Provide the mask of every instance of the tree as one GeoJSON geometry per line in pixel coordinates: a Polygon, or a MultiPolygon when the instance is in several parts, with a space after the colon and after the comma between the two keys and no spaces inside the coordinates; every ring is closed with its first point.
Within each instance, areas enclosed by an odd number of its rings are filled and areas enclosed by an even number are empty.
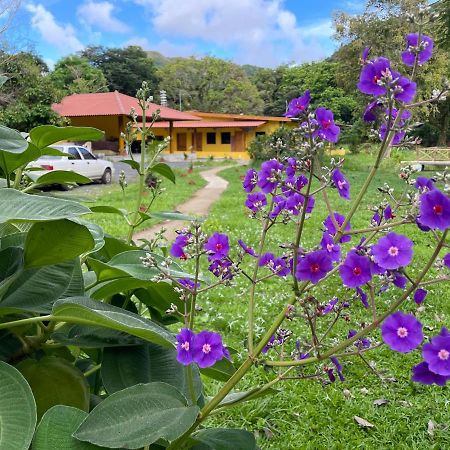
{"type": "Polygon", "coordinates": [[[8,79],[1,88],[0,103],[0,120],[4,125],[22,131],[27,131],[35,126],[43,124],[55,124],[59,122],[59,116],[51,110],[51,104],[57,100],[57,93],[48,75],[48,68],[41,58],[31,53],[22,52],[15,55],[0,53],[0,72],[5,75],[8,79]]]}
{"type": "Polygon", "coordinates": [[[53,71],[50,75],[51,80],[60,92],[60,96],[68,95],[76,93],[107,92],[108,88],[107,81],[103,73],[100,69],[91,66],[86,58],[75,55],[71,55],[61,59],[57,62],[53,71]]]}
{"type": "Polygon", "coordinates": [[[285,112],[285,107],[280,109],[280,105],[277,102],[278,91],[282,82],[284,73],[288,66],[281,66],[275,69],[265,68],[260,68],[255,71],[251,77],[251,80],[256,87],[260,95],[264,102],[264,114],[271,115],[277,116],[285,112]]]}
{"type": "Polygon", "coordinates": [[[444,49],[450,50],[450,0],[438,0],[434,5],[435,11],[439,14],[436,21],[436,28],[438,40],[437,41],[440,46],[444,49]]]}
{"type": "Polygon", "coordinates": [[[177,58],[157,70],[161,80],[160,88],[166,91],[169,102],[172,107],[177,107],[181,96],[183,109],[190,109],[228,113],[238,113],[259,114],[263,112],[263,102],[256,87],[249,79],[241,67],[230,62],[212,57],[198,58],[177,58]]]}
{"type": "Polygon", "coordinates": [[[140,46],[129,46],[125,48],[107,48],[99,46],[89,46],[79,54],[84,58],[86,58],[93,67],[101,70],[106,78],[109,90],[115,90],[128,95],[135,96],[143,81],[147,81],[152,91],[156,93],[158,83],[158,79],[153,61],[149,58],[146,52],[140,46]]]}

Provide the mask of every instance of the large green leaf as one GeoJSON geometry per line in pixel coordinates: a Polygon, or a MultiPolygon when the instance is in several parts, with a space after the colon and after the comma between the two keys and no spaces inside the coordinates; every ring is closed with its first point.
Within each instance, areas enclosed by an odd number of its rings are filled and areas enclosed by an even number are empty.
{"type": "Polygon", "coordinates": [[[6,152],[16,154],[22,153],[26,150],[28,146],[28,142],[22,136],[19,132],[10,128],[0,125],[0,152],[6,152]]]}
{"type": "Polygon", "coordinates": [[[94,223],[90,222],[78,217],[79,218],[72,218],[71,221],[82,225],[88,229],[91,234],[94,241],[94,247],[88,252],[89,254],[94,253],[98,251],[105,245],[104,236],[104,232],[102,228],[98,225],[94,223]]]}
{"type": "Polygon", "coordinates": [[[255,388],[247,391],[240,391],[232,392],[229,394],[220,402],[219,407],[226,406],[230,406],[234,405],[248,401],[254,400],[261,397],[269,395],[273,395],[278,392],[277,390],[272,388],[263,390],[259,388],[255,388]]]}
{"type": "Polygon", "coordinates": [[[17,232],[13,234],[10,234],[1,238],[0,239],[0,249],[4,249],[8,247],[19,247],[23,248],[24,246],[27,234],[26,232],[17,232]]]}
{"type": "Polygon", "coordinates": [[[25,245],[25,265],[27,268],[54,264],[70,260],[94,248],[95,242],[90,232],[85,226],[66,219],[61,220],[37,223],[33,225],[28,233],[25,245]]]}
{"type": "Polygon", "coordinates": [[[33,144],[40,148],[44,148],[55,143],[62,141],[94,141],[101,140],[105,136],[103,132],[95,128],[89,127],[74,127],[70,126],[64,127],[59,127],[51,125],[44,125],[33,128],[30,132],[30,138],[33,144]]]}
{"type": "Polygon", "coordinates": [[[107,205],[97,205],[99,206],[95,206],[91,207],[91,211],[96,213],[100,213],[115,214],[125,217],[128,215],[128,211],[124,209],[111,206],[107,205]]]}
{"type": "Polygon", "coordinates": [[[65,345],[73,345],[87,349],[92,348],[115,347],[141,345],[146,342],[141,339],[127,333],[107,328],[70,324],[66,324],[51,335],[51,338],[56,341],[65,345]]]}
{"type": "Polygon", "coordinates": [[[37,414],[39,419],[49,409],[53,406],[58,405],[64,405],[76,407],[88,412],[89,404],[89,388],[83,373],[72,364],[65,359],[57,357],[44,357],[38,361],[31,359],[27,359],[20,362],[17,367],[28,382],[33,392],[37,407],[37,414]]]}
{"type": "Polygon", "coordinates": [[[74,434],[77,439],[110,448],[116,448],[137,449],[155,442],[161,439],[168,442],[174,441],[191,427],[195,421],[199,411],[198,406],[187,406],[187,399],[175,388],[165,383],[156,382],[148,384],[139,384],[116,393],[108,397],[93,410],[74,434]]]}
{"type": "Polygon", "coordinates": [[[7,450],[27,450],[32,440],[37,419],[36,412],[36,406],[32,391],[27,382],[17,369],[5,363],[0,361],[0,448],[7,450]]]}
{"type": "Polygon", "coordinates": [[[20,274],[23,267],[23,249],[19,247],[8,247],[0,251],[0,300],[20,274]]]}
{"type": "Polygon", "coordinates": [[[132,291],[139,288],[143,288],[156,283],[150,282],[152,281],[141,280],[131,277],[126,277],[124,278],[119,278],[111,281],[107,281],[98,285],[91,290],[89,294],[91,298],[96,299],[102,299],[107,298],[115,294],[123,292],[132,291]]]}
{"type": "Polygon", "coordinates": [[[87,184],[92,182],[92,180],[82,175],[72,171],[54,170],[46,173],[37,177],[35,177],[31,171],[29,175],[33,180],[35,185],[44,185],[42,186],[57,184],[87,184]]]}
{"type": "Polygon", "coordinates": [[[82,442],[72,437],[72,435],[89,414],[79,409],[67,406],[57,405],[48,410],[42,418],[37,428],[33,441],[32,450],[96,450],[101,448],[86,442],[82,442]]]}
{"type": "Polygon", "coordinates": [[[0,189],[0,222],[29,221],[37,222],[76,217],[90,213],[89,209],[79,203],[68,200],[49,197],[32,195],[23,193],[14,189],[0,189]]]}
{"type": "Polygon", "coordinates": [[[167,179],[174,183],[176,182],[176,178],[175,174],[171,168],[167,164],[163,163],[158,163],[149,168],[150,172],[155,172],[161,175],[167,179]]]}
{"type": "MultiPolygon", "coordinates": [[[[190,398],[186,376],[186,368],[176,360],[176,351],[173,349],[168,349],[152,344],[130,347],[108,348],[104,351],[101,373],[104,385],[109,394],[113,393],[140,383],[145,383],[161,381],[171,385],[175,387],[187,397],[190,398]]],[[[196,393],[196,399],[202,394],[202,384],[197,367],[193,366],[194,386],[196,393]]]]}
{"type": "Polygon", "coordinates": [[[47,313],[51,311],[53,302],[60,298],[76,296],[83,294],[83,281],[80,262],[76,259],[55,265],[25,270],[15,279],[0,302],[0,312],[2,308],[14,308],[20,310],[32,311],[38,313],[47,313]]]}
{"type": "Polygon", "coordinates": [[[225,382],[233,375],[236,370],[232,362],[225,358],[221,359],[223,360],[218,361],[212,366],[207,368],[201,369],[201,373],[206,376],[213,379],[225,382]]]}
{"type": "Polygon", "coordinates": [[[257,449],[255,437],[249,432],[245,430],[220,428],[211,428],[198,431],[190,438],[189,442],[191,450],[255,450],[257,449]]]}
{"type": "Polygon", "coordinates": [[[107,263],[101,261],[90,257],[88,257],[86,261],[88,268],[96,274],[98,282],[106,281],[124,277],[129,277],[129,274],[125,271],[112,266],[107,263]]]}
{"type": "Polygon", "coordinates": [[[173,212],[167,211],[168,212],[161,211],[163,212],[151,212],[150,214],[151,218],[156,218],[166,220],[176,220],[187,221],[200,220],[195,217],[181,213],[177,212],[173,212]]]}
{"type": "Polygon", "coordinates": [[[135,249],[136,248],[128,244],[122,240],[109,235],[105,233],[104,239],[105,245],[97,252],[92,257],[99,259],[103,261],[108,261],[117,254],[127,251],[135,249]]]}
{"type": "Polygon", "coordinates": [[[145,340],[166,347],[173,347],[175,340],[172,334],[167,330],[153,322],[123,309],[82,297],[77,297],[57,301],[53,308],[52,315],[62,321],[84,325],[97,326],[110,328],[128,333],[141,338],[145,340]]]}

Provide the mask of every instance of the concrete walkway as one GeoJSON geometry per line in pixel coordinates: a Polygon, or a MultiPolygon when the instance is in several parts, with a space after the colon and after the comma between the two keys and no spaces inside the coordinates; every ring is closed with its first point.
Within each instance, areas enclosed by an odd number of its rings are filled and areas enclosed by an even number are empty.
{"type": "MultiPolygon", "coordinates": [[[[206,186],[195,192],[195,194],[184,203],[177,206],[176,211],[184,214],[188,214],[198,216],[206,216],[213,204],[217,201],[228,186],[228,182],[216,174],[219,172],[234,166],[231,165],[218,167],[200,172],[200,176],[207,181],[206,186]]],[[[155,225],[150,228],[137,232],[133,238],[136,242],[139,239],[152,239],[158,231],[160,231],[163,226],[166,230],[165,237],[169,242],[175,239],[176,235],[176,231],[186,226],[187,222],[179,220],[166,221],[155,225]]]]}

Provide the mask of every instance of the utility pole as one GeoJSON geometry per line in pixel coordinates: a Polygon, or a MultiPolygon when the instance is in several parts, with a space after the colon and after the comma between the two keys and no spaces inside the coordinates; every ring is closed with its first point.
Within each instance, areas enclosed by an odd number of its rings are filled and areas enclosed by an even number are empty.
{"type": "Polygon", "coordinates": [[[160,90],[160,105],[166,107],[168,106],[167,98],[167,94],[165,90],[160,90]]]}

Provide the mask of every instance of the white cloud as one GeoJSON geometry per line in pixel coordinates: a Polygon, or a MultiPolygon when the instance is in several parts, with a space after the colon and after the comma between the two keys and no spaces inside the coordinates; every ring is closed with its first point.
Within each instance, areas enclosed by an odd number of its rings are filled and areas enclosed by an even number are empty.
{"type": "Polygon", "coordinates": [[[57,23],[54,16],[40,4],[30,4],[25,5],[26,10],[31,13],[31,26],[39,32],[43,40],[57,48],[61,54],[66,54],[82,50],[84,46],[76,36],[75,30],[71,24],[64,24],[62,25],[57,23]]]}
{"type": "Polygon", "coordinates": [[[114,17],[113,16],[114,5],[107,1],[101,1],[97,2],[93,0],[89,0],[78,7],[77,13],[81,21],[87,25],[109,32],[124,33],[129,31],[128,25],[114,17]]]}
{"type": "Polygon", "coordinates": [[[322,58],[326,55],[329,45],[328,40],[333,31],[329,20],[307,26],[299,25],[296,16],[286,8],[282,0],[182,0],[134,0],[134,2],[147,8],[154,28],[159,35],[166,37],[177,37],[186,39],[201,40],[207,43],[223,47],[234,53],[238,62],[272,66],[291,61],[298,63],[322,58]]]}

